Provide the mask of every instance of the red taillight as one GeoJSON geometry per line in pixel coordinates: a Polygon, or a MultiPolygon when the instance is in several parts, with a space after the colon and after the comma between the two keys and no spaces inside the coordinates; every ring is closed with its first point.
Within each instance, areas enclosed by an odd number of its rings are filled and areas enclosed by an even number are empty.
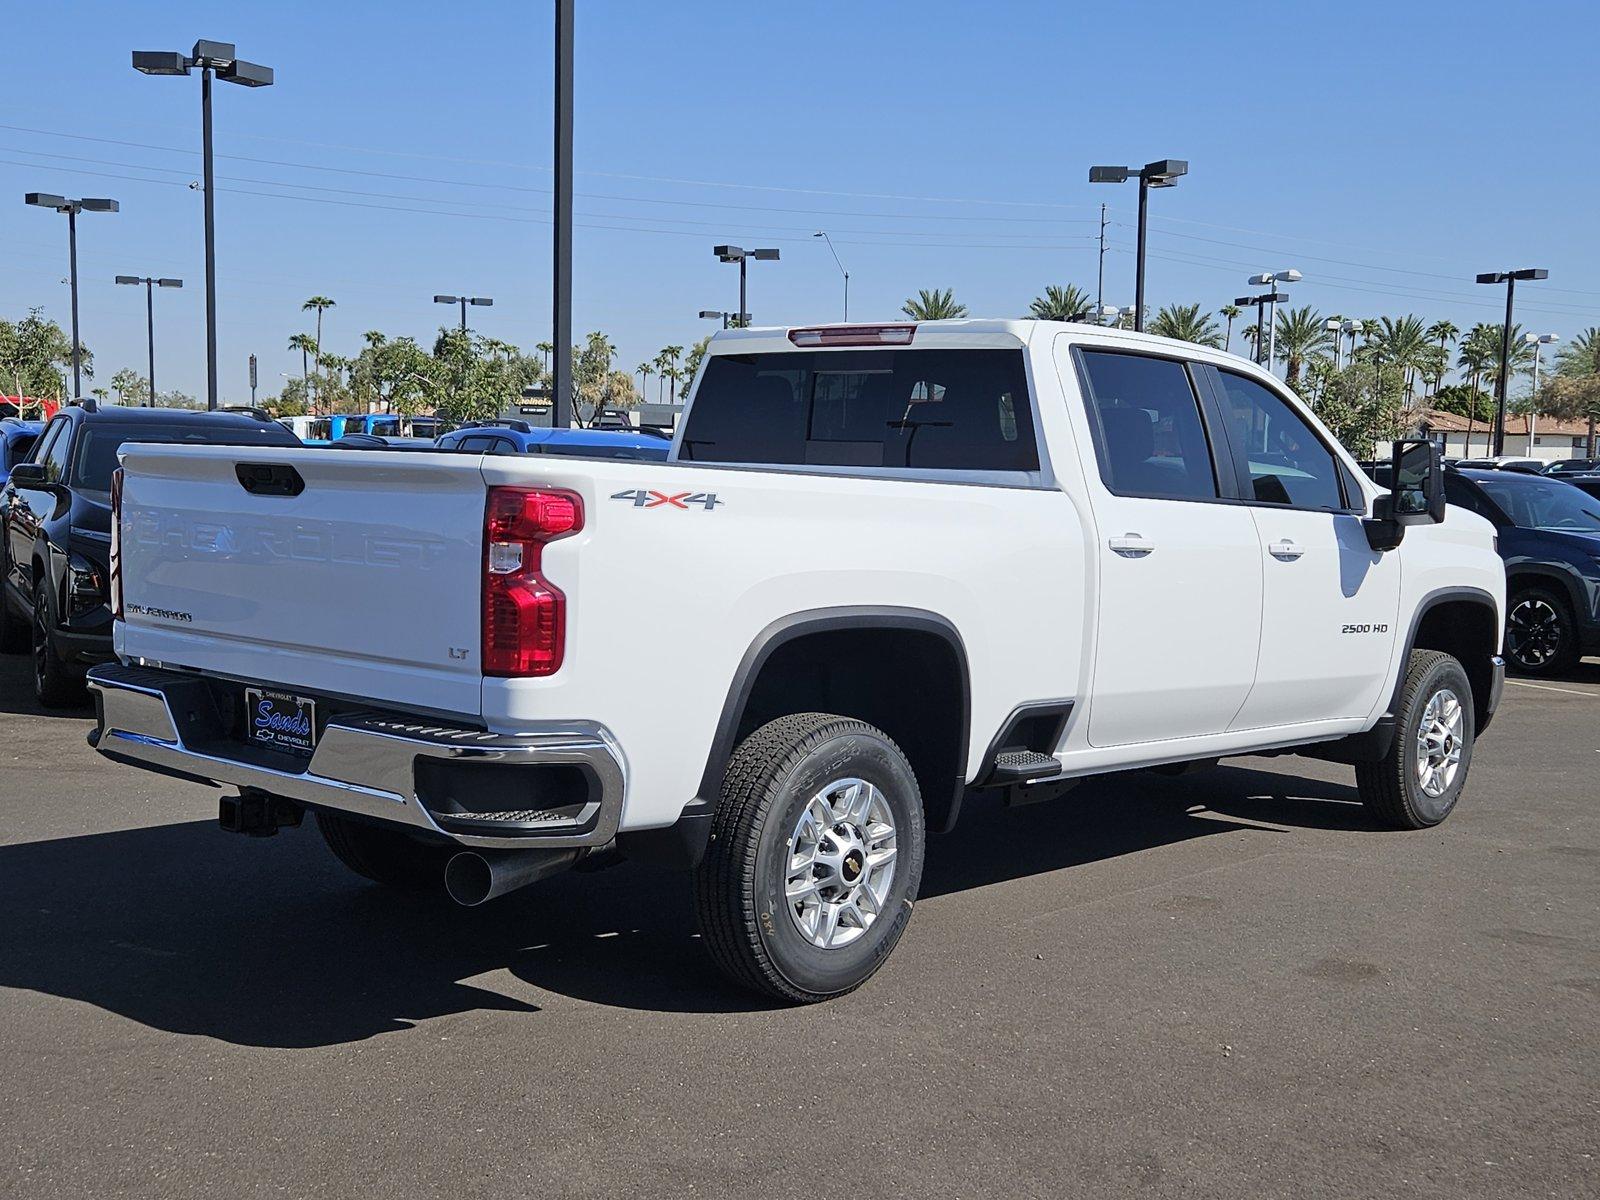
{"type": "Polygon", "coordinates": [[[123,620],[123,604],[120,553],[120,531],[124,474],[122,468],[118,467],[112,473],[110,491],[110,546],[108,564],[108,581],[109,603],[115,620],[123,620]]]}
{"type": "Polygon", "coordinates": [[[791,329],[788,334],[789,341],[798,347],[825,347],[890,345],[908,345],[912,343],[917,326],[914,322],[877,325],[846,325],[791,329]]]}
{"type": "Polygon", "coordinates": [[[483,588],[482,671],[490,676],[543,676],[559,669],[564,653],[565,595],[541,574],[542,547],[549,542],[583,529],[582,498],[570,491],[491,486],[486,509],[483,588]]]}

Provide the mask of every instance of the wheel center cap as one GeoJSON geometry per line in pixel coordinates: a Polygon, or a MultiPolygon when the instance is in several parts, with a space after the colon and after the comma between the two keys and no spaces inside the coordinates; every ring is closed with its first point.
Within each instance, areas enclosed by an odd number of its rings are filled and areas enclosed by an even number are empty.
{"type": "Polygon", "coordinates": [[[861,876],[864,866],[864,858],[859,850],[853,849],[844,858],[841,865],[841,878],[848,884],[854,884],[861,876]]]}

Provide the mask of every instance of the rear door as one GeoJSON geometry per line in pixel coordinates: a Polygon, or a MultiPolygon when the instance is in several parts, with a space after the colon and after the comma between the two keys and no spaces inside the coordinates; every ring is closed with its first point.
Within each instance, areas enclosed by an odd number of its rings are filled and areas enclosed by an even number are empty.
{"type": "Polygon", "coordinates": [[[1255,524],[1247,508],[1223,501],[1222,474],[1227,458],[1214,453],[1191,366],[1179,359],[1084,346],[1068,351],[1062,338],[1057,363],[1079,380],[1092,437],[1093,461],[1085,461],[1100,564],[1095,659],[1089,707],[1088,741],[1100,747],[1223,733],[1248,696],[1255,677],[1263,573],[1255,524]]]}
{"type": "Polygon", "coordinates": [[[1371,550],[1361,524],[1365,503],[1329,446],[1287,397],[1252,377],[1206,366],[1202,376],[1214,386],[1217,405],[1222,411],[1239,487],[1258,534],[1263,583],[1259,660],[1254,687],[1231,727],[1240,730],[1366,716],[1377,702],[1387,675],[1397,630],[1401,556],[1371,550]]]}

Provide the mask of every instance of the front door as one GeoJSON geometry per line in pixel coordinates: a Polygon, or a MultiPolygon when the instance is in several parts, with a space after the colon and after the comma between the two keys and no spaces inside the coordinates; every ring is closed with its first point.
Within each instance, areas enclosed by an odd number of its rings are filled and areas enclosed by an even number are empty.
{"type": "Polygon", "coordinates": [[[1208,440],[1191,368],[1180,360],[1084,346],[1071,353],[1063,347],[1058,362],[1066,381],[1076,377],[1082,390],[1093,442],[1093,462],[1085,454],[1098,557],[1097,632],[1088,716],[1088,741],[1100,748],[1224,733],[1248,696],[1255,676],[1264,573],[1255,523],[1247,506],[1220,502],[1219,461],[1208,440]]]}
{"type": "Polygon", "coordinates": [[[1247,507],[1256,525],[1263,576],[1260,652],[1255,685],[1231,727],[1242,730],[1367,716],[1381,696],[1397,635],[1400,571],[1399,555],[1371,550],[1361,524],[1365,505],[1329,448],[1291,402],[1255,379],[1221,369],[1210,371],[1226,421],[1241,490],[1254,499],[1247,507]]]}

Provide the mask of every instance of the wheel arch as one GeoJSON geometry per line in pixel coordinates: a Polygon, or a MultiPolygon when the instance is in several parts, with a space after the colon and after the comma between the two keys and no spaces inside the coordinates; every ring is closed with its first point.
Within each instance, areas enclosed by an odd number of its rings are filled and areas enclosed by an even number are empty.
{"type": "Polygon", "coordinates": [[[1414,612],[1386,715],[1392,718],[1398,706],[1406,675],[1406,665],[1413,649],[1431,649],[1451,654],[1461,663],[1473,690],[1474,726],[1479,733],[1488,726],[1494,711],[1494,658],[1499,654],[1504,616],[1491,593],[1476,587],[1450,587],[1427,593],[1414,612]]]}
{"type": "Polygon", "coordinates": [[[1551,564],[1529,562],[1517,564],[1507,571],[1507,611],[1509,615],[1512,595],[1517,591],[1532,586],[1543,586],[1555,591],[1567,601],[1570,611],[1576,619],[1586,610],[1579,583],[1573,572],[1551,564]]]}
{"type": "Polygon", "coordinates": [[[955,625],[938,613],[912,608],[859,606],[801,611],[773,621],[749,645],[731,682],[712,740],[695,804],[712,808],[717,803],[727,762],[738,742],[758,725],[788,712],[827,711],[862,719],[881,728],[901,746],[918,777],[929,831],[941,831],[955,814],[964,788],[970,727],[970,678],[965,644],[955,625]],[[898,694],[888,685],[903,682],[898,694]]]}

